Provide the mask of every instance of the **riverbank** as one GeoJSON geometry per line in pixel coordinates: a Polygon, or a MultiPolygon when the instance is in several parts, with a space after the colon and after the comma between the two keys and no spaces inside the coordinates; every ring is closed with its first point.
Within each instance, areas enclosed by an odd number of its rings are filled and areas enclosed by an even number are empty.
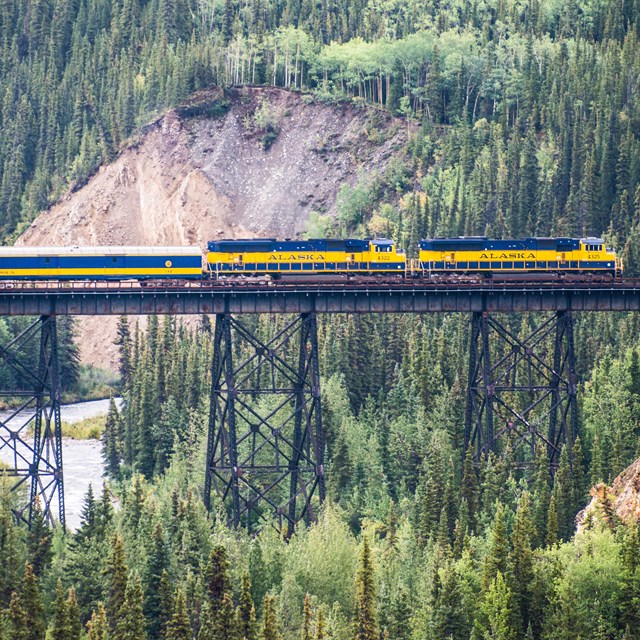
{"type": "Polygon", "coordinates": [[[101,415],[87,418],[81,421],[73,423],[62,421],[61,428],[63,437],[75,440],[99,440],[104,430],[106,422],[106,415],[101,415]]]}
{"type": "MultiPolygon", "coordinates": [[[[102,485],[103,465],[100,440],[92,437],[78,438],[65,436],[62,441],[65,499],[67,526],[74,531],[80,523],[83,499],[91,484],[95,492],[100,493],[102,485]]],[[[109,408],[110,398],[99,399],[61,406],[61,417],[63,425],[63,433],[73,428],[83,432],[93,422],[104,422],[109,408]]],[[[24,424],[29,417],[29,411],[12,418],[12,411],[1,411],[0,421],[10,423],[19,419],[24,424]]],[[[0,451],[0,461],[13,465],[11,450],[6,447],[0,451]]],[[[121,407],[122,398],[116,398],[116,404],[121,407]]],[[[52,508],[57,512],[57,504],[52,508]]]]}

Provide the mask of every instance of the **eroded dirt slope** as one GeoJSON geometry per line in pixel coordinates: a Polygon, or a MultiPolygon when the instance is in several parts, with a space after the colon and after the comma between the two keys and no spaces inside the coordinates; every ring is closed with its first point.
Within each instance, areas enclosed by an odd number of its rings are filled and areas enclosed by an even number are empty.
{"type": "MultiPolygon", "coordinates": [[[[147,127],[135,145],[123,151],[113,163],[102,168],[83,188],[71,193],[36,219],[17,243],[35,246],[70,245],[126,245],[197,244],[204,248],[207,240],[222,237],[288,237],[303,233],[312,210],[336,215],[336,196],[342,183],[356,183],[362,173],[382,172],[406,140],[406,128],[401,122],[370,110],[348,106],[336,107],[310,102],[308,97],[276,89],[253,88],[233,90],[225,99],[217,92],[199,95],[192,102],[200,108],[227,99],[230,107],[222,117],[186,116],[191,105],[171,111],[147,127]]],[[[111,343],[116,319],[82,319],[80,340],[83,361],[113,368],[117,352],[111,343]]]]}
{"type": "Polygon", "coordinates": [[[591,501],[576,517],[577,531],[581,531],[585,528],[593,525],[595,521],[600,521],[613,528],[618,521],[627,524],[640,522],[640,457],[617,476],[610,487],[602,482],[594,486],[590,491],[591,501]]]}

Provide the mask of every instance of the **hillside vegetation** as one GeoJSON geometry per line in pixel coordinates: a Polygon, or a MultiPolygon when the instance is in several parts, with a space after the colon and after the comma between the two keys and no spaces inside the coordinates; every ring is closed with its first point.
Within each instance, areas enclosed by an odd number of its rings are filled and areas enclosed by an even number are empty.
{"type": "MultiPolygon", "coordinates": [[[[31,533],[12,522],[10,494],[0,493],[0,639],[67,640],[295,640],[629,640],[640,636],[640,538],[633,510],[619,504],[620,480],[613,492],[604,488],[640,454],[640,320],[637,315],[585,314],[575,319],[581,431],[570,455],[566,446],[552,475],[548,470],[546,445],[539,443],[536,460],[518,438],[504,438],[498,451],[475,464],[463,444],[469,325],[465,315],[321,317],[319,322],[323,412],[327,445],[328,498],[316,524],[302,525],[290,541],[268,526],[253,536],[227,528],[221,503],[208,515],[201,504],[213,335],[208,317],[189,329],[172,318],[150,320],[146,331],[121,318],[117,340],[124,409],[108,415],[103,436],[107,483],[101,497],[87,494],[82,525],[76,533],[51,535],[38,520],[31,533]],[[597,497],[575,533],[575,518],[598,483],[597,497]]],[[[166,109],[187,109],[186,117],[215,128],[233,98],[254,91],[231,86],[248,83],[304,92],[295,100],[365,113],[368,144],[386,143],[386,116],[400,117],[407,134],[382,172],[334,185],[336,208],[318,206],[307,227],[312,233],[387,234],[412,251],[420,237],[437,234],[603,234],[623,252],[630,274],[638,267],[640,232],[640,104],[640,3],[636,0],[527,1],[219,0],[2,0],[0,15],[1,226],[5,239],[15,238],[41,209],[72,188],[79,189],[100,164],[111,160],[166,109]],[[218,96],[202,111],[193,93],[207,90],[218,96]]],[[[280,145],[271,112],[256,105],[252,143],[266,159],[280,145]]],[[[525,336],[544,318],[528,315],[502,319],[514,335],[525,336]]],[[[280,327],[283,317],[244,318],[261,337],[280,327]]],[[[535,347],[547,355],[554,349],[552,336],[535,347]]],[[[254,407],[268,408],[268,400],[257,396],[254,407]]]]}
{"type": "Polygon", "coordinates": [[[5,0],[0,18],[0,124],[3,134],[0,149],[0,230],[9,237],[70,186],[81,184],[98,165],[109,160],[140,125],[199,89],[250,82],[312,91],[321,99],[335,102],[349,97],[422,122],[421,132],[410,143],[411,164],[394,176],[397,192],[406,194],[402,212],[387,210],[372,183],[342,193],[343,224],[349,229],[365,224],[377,231],[388,230],[406,245],[427,234],[489,233],[498,235],[607,233],[621,246],[637,233],[640,119],[637,96],[640,72],[638,0],[443,2],[349,0],[314,2],[306,0],[279,1],[151,0],[65,0],[47,1],[5,0]]]}

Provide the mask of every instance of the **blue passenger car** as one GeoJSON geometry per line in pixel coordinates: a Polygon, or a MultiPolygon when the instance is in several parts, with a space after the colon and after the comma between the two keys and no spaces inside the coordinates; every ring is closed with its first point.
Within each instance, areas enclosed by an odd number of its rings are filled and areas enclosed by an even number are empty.
{"type": "Polygon", "coordinates": [[[193,279],[202,277],[202,254],[199,247],[129,247],[107,246],[105,247],[51,247],[47,248],[17,247],[0,247],[0,279],[5,280],[92,280],[193,279]]]}

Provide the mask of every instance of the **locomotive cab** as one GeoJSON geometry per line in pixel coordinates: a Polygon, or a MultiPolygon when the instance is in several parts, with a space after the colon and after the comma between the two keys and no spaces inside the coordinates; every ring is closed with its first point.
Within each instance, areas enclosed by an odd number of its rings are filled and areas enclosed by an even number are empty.
{"type": "Polygon", "coordinates": [[[595,237],[580,238],[580,266],[583,271],[601,272],[605,272],[609,273],[615,277],[621,274],[622,270],[622,259],[616,256],[616,252],[614,248],[607,247],[603,239],[595,237]]]}

